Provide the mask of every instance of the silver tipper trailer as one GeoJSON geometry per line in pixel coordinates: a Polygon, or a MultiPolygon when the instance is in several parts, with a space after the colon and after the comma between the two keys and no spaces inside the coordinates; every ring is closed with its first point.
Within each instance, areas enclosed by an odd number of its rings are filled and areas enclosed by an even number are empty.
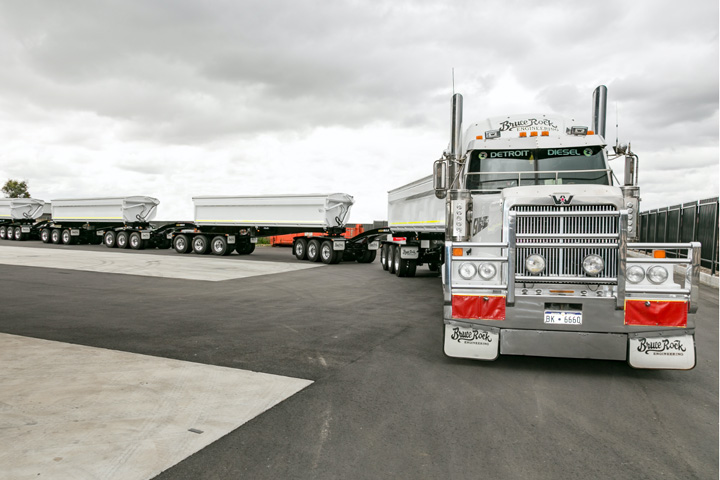
{"type": "Polygon", "coordinates": [[[383,269],[400,277],[415,275],[417,266],[427,264],[432,271],[438,271],[442,260],[446,221],[445,202],[435,196],[432,176],[428,176],[388,192],[388,226],[390,233],[385,236],[381,245],[381,264],[383,269]]]}
{"type": "Polygon", "coordinates": [[[140,249],[150,246],[168,248],[169,244],[165,236],[149,223],[155,217],[160,200],[147,196],[127,196],[120,197],[83,198],[73,199],[56,199],[51,201],[51,222],[44,226],[40,233],[41,240],[46,243],[61,243],[66,244],[85,243],[96,244],[103,243],[110,248],[114,247],[140,249]]]}
{"type": "Polygon", "coordinates": [[[445,260],[442,271],[444,294],[444,352],[449,356],[493,361],[499,354],[623,360],[636,368],[661,369],[692,369],[695,365],[695,313],[698,308],[700,243],[638,244],[639,192],[637,181],[638,158],[628,146],[616,144],[612,154],[606,150],[605,127],[607,89],[601,85],[594,92],[590,127],[571,119],[552,115],[517,115],[493,118],[472,124],[462,133],[462,96],[454,95],[450,147],[434,165],[433,173],[436,195],[446,201],[445,260]],[[624,158],[624,181],[619,183],[609,166],[609,160],[624,158]],[[672,276],[675,264],[685,266],[684,280],[677,284],[672,276]],[[654,250],[651,258],[630,255],[632,249],[654,250]]]}
{"type": "Polygon", "coordinates": [[[172,233],[173,246],[178,253],[187,253],[227,255],[234,250],[243,255],[253,253],[258,237],[298,233],[322,232],[325,236],[309,238],[296,238],[292,249],[298,258],[327,263],[337,263],[345,257],[363,261],[373,261],[375,251],[371,251],[374,245],[366,239],[347,240],[340,235],[345,232],[345,226],[354,200],[352,196],[342,193],[325,194],[246,195],[230,196],[201,196],[193,197],[195,219],[193,228],[185,228],[172,233]]]}
{"type": "Polygon", "coordinates": [[[30,198],[0,198],[0,239],[17,240],[24,240],[37,235],[37,231],[35,227],[36,220],[43,214],[43,208],[46,203],[42,200],[30,198]]]}

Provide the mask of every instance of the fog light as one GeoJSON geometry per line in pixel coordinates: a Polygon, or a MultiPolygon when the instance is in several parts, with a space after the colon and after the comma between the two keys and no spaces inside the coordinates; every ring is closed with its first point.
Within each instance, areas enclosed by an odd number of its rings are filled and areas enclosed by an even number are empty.
{"type": "Polygon", "coordinates": [[[480,275],[483,279],[488,280],[492,279],[496,274],[496,268],[493,264],[489,263],[482,263],[478,271],[480,275]]]}
{"type": "Polygon", "coordinates": [[[545,268],[545,259],[540,255],[530,255],[526,260],[525,264],[526,268],[530,273],[535,274],[541,273],[545,268]]]}
{"type": "Polygon", "coordinates": [[[635,284],[640,283],[645,277],[645,273],[643,269],[639,266],[635,265],[628,268],[626,274],[628,282],[635,284]]]}
{"type": "Polygon", "coordinates": [[[655,284],[661,284],[665,282],[668,277],[668,273],[667,269],[661,266],[655,266],[648,269],[647,273],[647,277],[649,281],[655,284]]]}
{"type": "Polygon", "coordinates": [[[594,276],[599,274],[603,270],[604,266],[604,261],[600,256],[596,255],[587,255],[583,261],[582,266],[584,271],[589,275],[594,276]]]}
{"type": "Polygon", "coordinates": [[[464,263],[460,265],[458,272],[461,277],[466,280],[469,280],[473,278],[477,272],[477,269],[474,264],[470,263],[464,263]]]}

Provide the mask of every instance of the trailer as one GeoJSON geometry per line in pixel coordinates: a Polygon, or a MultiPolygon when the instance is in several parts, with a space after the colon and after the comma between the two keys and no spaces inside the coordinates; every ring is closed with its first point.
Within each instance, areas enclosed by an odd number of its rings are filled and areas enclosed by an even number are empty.
{"type": "Polygon", "coordinates": [[[388,192],[388,233],[381,239],[380,260],[383,269],[400,277],[414,277],[418,266],[427,264],[431,271],[439,272],[444,259],[445,217],[445,202],[435,197],[432,176],[428,176],[388,192]]]}
{"type": "Polygon", "coordinates": [[[124,248],[141,249],[150,247],[169,248],[170,244],[165,232],[175,226],[157,228],[149,222],[155,217],[160,200],[147,196],[87,198],[73,199],[57,199],[51,201],[51,220],[40,227],[40,239],[45,243],[50,243],[71,245],[80,243],[85,244],[104,244],[109,248],[124,248]]]}
{"type": "Polygon", "coordinates": [[[292,251],[298,259],[334,264],[344,259],[354,259],[364,263],[374,261],[378,242],[368,241],[369,236],[358,236],[348,240],[342,236],[354,200],[352,196],[342,193],[328,194],[303,194],[239,196],[203,196],[193,197],[194,209],[194,222],[183,228],[172,231],[168,235],[176,252],[183,254],[192,252],[198,254],[228,255],[235,251],[242,256],[253,253],[258,238],[297,233],[318,233],[322,235],[309,238],[303,237],[294,238],[292,251]]]}
{"type": "Polygon", "coordinates": [[[0,239],[14,240],[21,241],[38,237],[37,219],[43,214],[43,208],[46,203],[42,200],[30,198],[2,198],[0,201],[0,239]]]}

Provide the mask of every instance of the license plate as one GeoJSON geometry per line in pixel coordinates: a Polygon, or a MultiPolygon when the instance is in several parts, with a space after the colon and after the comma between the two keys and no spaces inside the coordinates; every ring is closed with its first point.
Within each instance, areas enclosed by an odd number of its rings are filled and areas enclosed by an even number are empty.
{"type": "Polygon", "coordinates": [[[416,247],[401,247],[400,251],[401,255],[400,255],[402,259],[418,259],[419,257],[419,249],[416,247]]]}
{"type": "Polygon", "coordinates": [[[544,310],[544,323],[547,324],[576,325],[582,325],[582,312],[570,311],[558,311],[544,310]]]}
{"type": "Polygon", "coordinates": [[[141,239],[146,240],[150,239],[151,235],[149,232],[141,232],[141,239]]]}
{"type": "Polygon", "coordinates": [[[21,227],[21,232],[24,233],[29,233],[31,230],[31,228],[29,227],[21,227]]]}
{"type": "Polygon", "coordinates": [[[333,244],[333,250],[336,251],[344,251],[345,249],[345,242],[343,241],[334,241],[333,244]]]}

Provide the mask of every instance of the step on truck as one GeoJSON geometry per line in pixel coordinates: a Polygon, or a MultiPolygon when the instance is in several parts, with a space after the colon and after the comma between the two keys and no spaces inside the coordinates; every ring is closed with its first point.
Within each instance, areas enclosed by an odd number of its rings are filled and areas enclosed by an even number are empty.
{"type": "Polygon", "coordinates": [[[37,239],[39,235],[38,224],[37,219],[42,216],[45,203],[43,200],[28,198],[0,198],[0,239],[21,241],[29,239],[37,239]]]}
{"type": "Polygon", "coordinates": [[[695,365],[695,314],[698,304],[700,243],[638,244],[639,188],[637,182],[638,157],[626,146],[616,143],[613,154],[606,153],[605,124],[607,89],[602,85],[594,91],[590,128],[573,119],[552,115],[525,115],[500,117],[472,124],[462,133],[462,95],[454,94],[450,147],[433,166],[435,194],[446,201],[446,222],[442,276],[444,293],[444,350],[447,356],[494,361],[500,354],[619,360],[627,361],[632,367],[655,369],[692,369],[695,365]],[[624,157],[624,183],[617,181],[608,162],[624,157]],[[632,249],[653,249],[653,258],[629,256],[632,249]],[[678,264],[685,266],[684,280],[674,282],[673,267],[678,264]],[[665,250],[678,251],[678,258],[666,258],[665,250]]]}
{"type": "Polygon", "coordinates": [[[377,242],[368,241],[373,237],[363,234],[347,240],[342,236],[354,200],[352,196],[342,193],[328,194],[304,194],[237,196],[205,196],[193,197],[195,222],[185,228],[175,230],[168,234],[177,253],[228,255],[234,251],[241,255],[247,255],[254,251],[258,238],[294,233],[319,232],[322,236],[294,238],[293,252],[298,259],[334,264],[344,260],[354,259],[363,262],[373,262],[378,246],[377,242]]]}
{"type": "Polygon", "coordinates": [[[444,258],[445,218],[445,201],[436,198],[432,176],[428,176],[388,192],[388,225],[389,233],[380,237],[380,262],[383,269],[400,277],[414,277],[418,266],[427,265],[431,271],[439,272],[444,258]]]}
{"type": "Polygon", "coordinates": [[[104,244],[109,248],[131,248],[137,250],[147,248],[170,248],[170,242],[166,237],[166,231],[174,227],[174,225],[157,228],[149,222],[155,217],[160,201],[155,198],[146,196],[129,196],[125,197],[113,197],[51,200],[51,220],[40,228],[40,239],[45,243],[72,245],[77,244],[104,244]]]}

